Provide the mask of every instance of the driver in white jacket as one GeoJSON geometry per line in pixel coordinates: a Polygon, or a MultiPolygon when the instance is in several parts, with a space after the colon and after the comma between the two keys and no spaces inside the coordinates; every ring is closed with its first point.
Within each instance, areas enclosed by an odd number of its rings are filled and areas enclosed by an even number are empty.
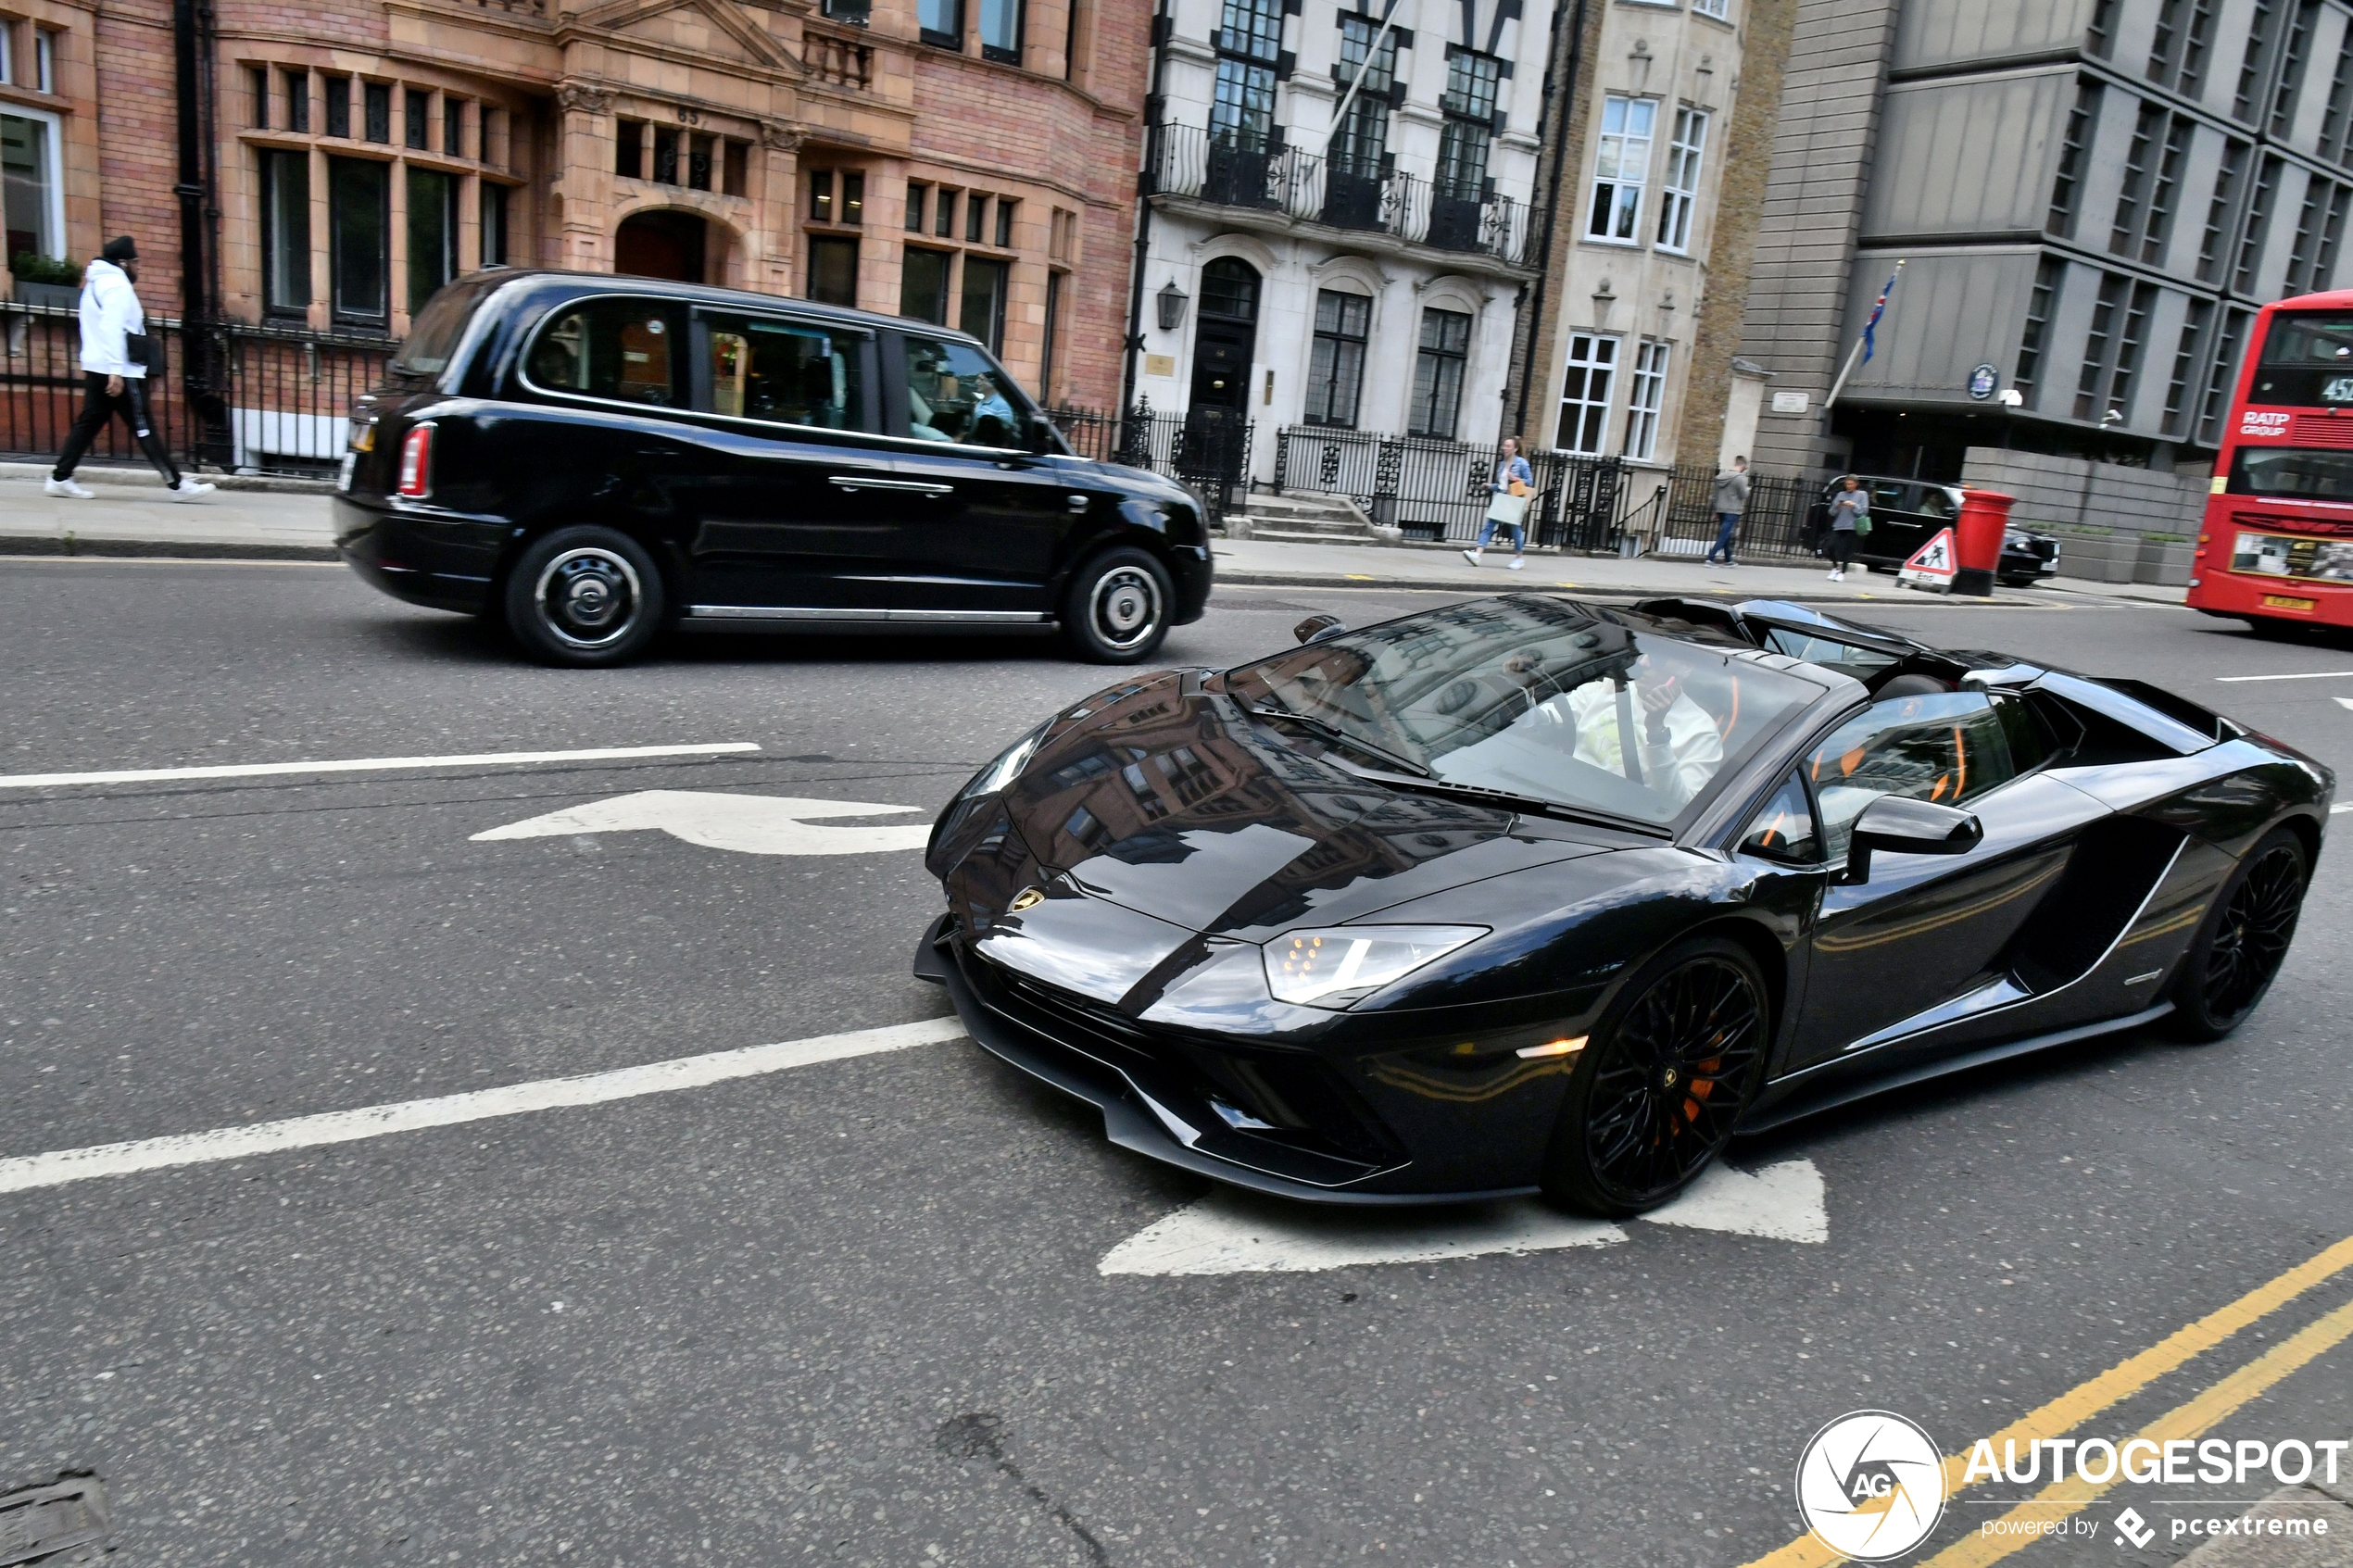
{"type": "Polygon", "coordinates": [[[129,339],[145,333],[144,311],[136,293],[137,257],[134,240],[123,235],[106,243],[99,259],[89,263],[80,301],[81,362],[84,373],[85,400],[44,490],[49,496],[87,499],[94,494],[73,481],[73,473],[94,441],[119,413],[150,462],[159,470],[175,500],[195,500],[211,494],[215,486],[186,478],[178,470],[150,412],[145,381],[147,365],[131,355],[129,339]]]}

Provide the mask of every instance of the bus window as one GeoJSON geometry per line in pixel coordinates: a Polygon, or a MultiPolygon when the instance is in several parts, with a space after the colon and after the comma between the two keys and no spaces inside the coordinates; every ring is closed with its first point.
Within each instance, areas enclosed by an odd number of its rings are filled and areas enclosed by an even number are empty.
{"type": "Polygon", "coordinates": [[[2250,402],[2266,405],[2353,405],[2353,317],[2329,312],[2277,314],[2262,345],[2250,402]]]}

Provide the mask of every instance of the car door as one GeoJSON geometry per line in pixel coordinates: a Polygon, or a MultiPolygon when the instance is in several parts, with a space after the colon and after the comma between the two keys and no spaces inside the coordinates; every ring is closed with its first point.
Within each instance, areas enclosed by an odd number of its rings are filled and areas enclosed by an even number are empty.
{"type": "Polygon", "coordinates": [[[890,608],[894,574],[890,492],[891,455],[878,430],[874,398],[875,345],[872,333],[826,320],[700,307],[695,311],[696,404],[710,444],[710,470],[700,481],[697,524],[689,545],[696,613],[757,619],[804,614],[816,619],[883,619],[890,608]]]}
{"type": "Polygon", "coordinates": [[[1053,613],[1049,588],[1064,561],[1066,541],[1097,503],[1088,487],[1074,485],[1060,458],[1035,451],[1038,419],[1002,368],[969,342],[910,332],[900,335],[901,369],[897,399],[903,402],[908,441],[900,444],[895,471],[905,502],[894,544],[900,618],[1036,620],[1053,613]]]}
{"type": "Polygon", "coordinates": [[[1889,793],[1963,807],[1977,815],[1985,832],[1976,848],[1959,855],[1874,854],[1859,884],[1835,875],[1825,889],[1812,935],[1804,1014],[1794,1033],[1792,1066],[1808,1067],[1871,1047],[1912,1020],[1980,986],[2007,965],[2006,947],[2064,871],[2080,830],[2108,814],[2098,802],[2036,770],[2050,752],[2048,733],[2021,696],[1968,690],[1881,700],[1842,724],[1814,750],[1804,766],[1818,804],[1828,864],[1846,865],[1854,822],[1872,800],[1889,793]]]}
{"type": "Polygon", "coordinates": [[[1876,479],[1865,482],[1870,495],[1871,533],[1862,542],[1857,554],[1872,561],[1902,563],[1931,536],[1919,508],[1920,485],[1907,482],[1876,479]]]}

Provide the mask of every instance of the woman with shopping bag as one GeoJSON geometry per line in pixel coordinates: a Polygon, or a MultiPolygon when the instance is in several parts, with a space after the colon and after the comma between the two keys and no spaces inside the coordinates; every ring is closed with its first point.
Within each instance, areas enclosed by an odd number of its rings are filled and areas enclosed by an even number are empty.
{"type": "Polygon", "coordinates": [[[1515,549],[1507,569],[1516,571],[1523,569],[1526,536],[1525,523],[1534,495],[1531,465],[1520,455],[1518,439],[1506,436],[1501,445],[1501,456],[1491,480],[1491,502],[1475,546],[1461,552],[1473,567],[1482,565],[1481,553],[1500,529],[1510,531],[1515,549]]]}

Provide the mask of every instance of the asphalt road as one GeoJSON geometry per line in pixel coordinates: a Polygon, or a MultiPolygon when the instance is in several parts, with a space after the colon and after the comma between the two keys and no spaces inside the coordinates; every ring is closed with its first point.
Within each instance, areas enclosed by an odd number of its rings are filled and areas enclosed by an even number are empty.
{"type": "MultiPolygon", "coordinates": [[[[1908,1415],[1954,1452],[2353,1234],[2344,969],[2353,868],[2325,855],[2296,949],[2269,1002],[2235,1038],[2203,1049],[2129,1035],[1892,1096],[1734,1148],[1743,1170],[1805,1159],[1822,1174],[1830,1238],[1818,1244],[1638,1223],[1617,1246],[1287,1273],[1107,1277],[1098,1261],[1206,1187],[1107,1146],[1089,1118],[961,1043],[926,1045],[694,1089],[0,1194],[0,1488],[94,1469],[112,1492],[120,1562],[1124,1564],[1743,1564],[1801,1535],[1790,1486],[1801,1445],[1829,1419],[1868,1406],[1908,1415]]],[[[746,856],[641,831],[474,842],[487,829],[638,790],[719,791],[902,805],[921,822],[1013,734],[1106,678],[1037,644],[699,639],[621,672],[528,667],[475,624],[393,605],[333,567],[2,561],[0,774],[742,741],[757,755],[0,790],[0,1158],[241,1126],[937,1017],[944,999],[907,973],[912,940],[939,901],[911,853],[746,856]]],[[[2353,671],[2353,647],[2259,642],[2233,626],[2160,608],[1998,608],[1897,602],[1879,618],[1960,644],[2160,681],[2353,772],[2353,678],[2217,684],[2222,676],[2353,671]]],[[[1274,649],[1313,608],[1363,622],[1416,607],[1412,595],[1230,590],[1163,658],[1217,665],[1274,649]]],[[[2090,1427],[2120,1438],[2353,1296],[2342,1274],[2205,1356],[2133,1390],[2090,1427]]],[[[2230,1437],[2353,1437],[2353,1348],[2338,1344],[2217,1426],[2230,1437]]],[[[2170,1563],[2193,1542],[2117,1546],[2098,1532],[2026,1547],[2018,1562],[2170,1563]]],[[[2032,1486],[1999,1486],[1955,1500],[1934,1543],[1958,1541],[2032,1486]]],[[[2271,1486],[2191,1488],[2219,1509],[2271,1486]]]]}

